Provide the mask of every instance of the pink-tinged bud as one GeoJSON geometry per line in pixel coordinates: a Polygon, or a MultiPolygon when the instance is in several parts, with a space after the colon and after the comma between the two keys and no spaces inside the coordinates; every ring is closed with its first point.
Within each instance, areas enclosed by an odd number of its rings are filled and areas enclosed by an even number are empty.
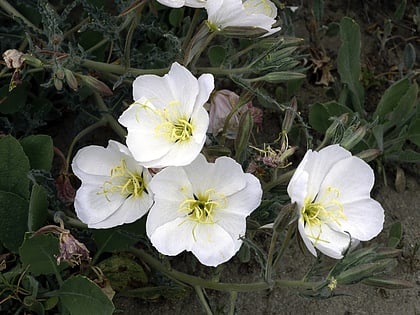
{"type": "Polygon", "coordinates": [[[77,75],[81,80],[84,83],[91,88],[96,92],[97,92],[101,95],[105,96],[109,96],[113,95],[113,93],[111,89],[103,82],[90,75],[85,75],[77,74],[77,75]]]}
{"type": "Polygon", "coordinates": [[[246,112],[251,102],[246,105],[245,104],[236,110],[239,100],[239,96],[235,93],[229,90],[223,89],[225,90],[220,90],[213,93],[210,100],[210,104],[206,104],[206,106],[209,111],[209,116],[210,120],[209,125],[208,132],[216,136],[223,131],[225,124],[226,120],[229,116],[232,111],[237,110],[230,117],[229,122],[226,127],[225,134],[224,134],[227,138],[234,139],[236,138],[239,126],[240,117],[246,112]]]}
{"type": "Polygon", "coordinates": [[[3,58],[5,62],[7,67],[10,69],[14,68],[15,69],[20,68],[24,62],[23,53],[15,49],[9,49],[11,50],[6,50],[3,54],[3,58]]]}

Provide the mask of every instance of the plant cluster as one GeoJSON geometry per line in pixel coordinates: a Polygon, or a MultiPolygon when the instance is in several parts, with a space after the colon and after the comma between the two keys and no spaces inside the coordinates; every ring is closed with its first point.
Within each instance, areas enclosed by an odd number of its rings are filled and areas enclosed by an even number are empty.
{"type": "MultiPolygon", "coordinates": [[[[382,172],[390,161],[419,162],[420,119],[415,48],[409,40],[405,43],[400,69],[390,74],[389,84],[376,104],[368,104],[369,74],[361,62],[361,33],[358,23],[349,17],[323,28],[323,1],[313,1],[313,48],[309,52],[302,39],[292,36],[294,15],[298,8],[273,0],[139,0],[15,1],[0,0],[3,62],[0,72],[0,125],[0,311],[10,313],[111,314],[115,308],[112,301],[115,294],[149,299],[183,297],[193,289],[207,314],[213,313],[205,290],[219,290],[230,294],[229,314],[234,314],[238,292],[290,288],[307,297],[328,298],[336,295],[338,287],[359,282],[377,287],[408,288],[410,283],[385,276],[397,262],[402,227],[398,222],[391,227],[388,243],[359,244],[373,239],[383,230],[384,208],[370,196],[374,183],[374,168],[382,172]],[[341,42],[337,59],[338,82],[334,86],[335,99],[306,106],[299,101],[299,92],[310,69],[318,76],[316,84],[332,84],[330,60],[322,44],[322,36],[338,36],[341,42]],[[280,278],[281,260],[295,241],[316,258],[302,279],[293,280],[280,278]],[[261,281],[236,283],[223,281],[223,266],[227,264],[254,262],[260,264],[261,281]],[[201,264],[208,277],[194,276],[175,268],[184,250],[190,261],[201,264]],[[266,121],[275,116],[275,125],[266,121]]],[[[392,40],[391,20],[377,36],[383,50],[392,40]]],[[[407,1],[402,1],[392,20],[398,22],[406,13],[407,1]]],[[[412,20],[419,27],[418,11],[412,20]]]]}

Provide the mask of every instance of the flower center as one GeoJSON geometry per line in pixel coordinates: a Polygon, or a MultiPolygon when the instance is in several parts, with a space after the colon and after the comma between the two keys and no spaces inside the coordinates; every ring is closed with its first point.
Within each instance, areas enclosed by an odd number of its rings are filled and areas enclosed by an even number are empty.
{"type": "Polygon", "coordinates": [[[144,191],[146,191],[145,183],[142,176],[136,172],[132,172],[127,168],[126,163],[124,159],[122,159],[120,164],[111,169],[110,176],[110,180],[104,182],[102,186],[103,191],[97,194],[104,194],[109,201],[108,193],[118,193],[127,198],[131,196],[136,197],[141,196],[144,191]]]}
{"type": "Polygon", "coordinates": [[[192,137],[193,133],[194,127],[191,121],[191,118],[178,112],[181,105],[180,101],[174,100],[169,103],[166,108],[160,110],[156,109],[150,104],[148,99],[143,103],[140,101],[133,103],[140,106],[140,108],[149,110],[155,115],[150,118],[155,120],[156,122],[155,130],[156,136],[161,136],[165,137],[169,141],[175,143],[187,141],[192,137]]]}
{"type": "Polygon", "coordinates": [[[346,220],[343,207],[341,203],[338,199],[340,194],[339,189],[331,187],[327,187],[326,192],[320,200],[316,200],[314,201],[310,198],[306,198],[303,206],[301,209],[301,213],[305,226],[309,226],[311,233],[309,237],[313,238],[316,242],[320,240],[320,236],[322,232],[322,223],[326,223],[333,222],[340,226],[340,220],[346,220]],[[313,229],[318,232],[313,233],[313,229]]]}
{"type": "Polygon", "coordinates": [[[212,189],[211,189],[202,194],[192,196],[195,198],[187,199],[180,204],[179,211],[187,213],[187,220],[191,220],[196,222],[198,224],[214,224],[215,222],[213,218],[214,212],[216,208],[225,208],[226,204],[226,197],[222,194],[216,192],[212,189]]]}

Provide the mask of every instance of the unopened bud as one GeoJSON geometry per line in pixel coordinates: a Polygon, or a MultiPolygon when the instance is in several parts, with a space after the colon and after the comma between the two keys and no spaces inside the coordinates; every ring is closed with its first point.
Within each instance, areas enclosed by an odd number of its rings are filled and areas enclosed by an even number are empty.
{"type": "Polygon", "coordinates": [[[369,162],[373,160],[382,154],[382,151],[378,149],[367,149],[355,155],[358,157],[362,159],[367,162],[369,162]]]}
{"type": "Polygon", "coordinates": [[[78,87],[78,82],[72,71],[68,69],[64,69],[65,78],[66,82],[71,89],[75,91],[77,91],[78,87]]]}
{"type": "Polygon", "coordinates": [[[266,34],[267,30],[261,28],[255,27],[235,27],[231,26],[233,27],[227,27],[221,30],[221,34],[228,37],[235,37],[235,38],[239,37],[254,38],[262,36],[266,34]]]}
{"type": "Polygon", "coordinates": [[[282,130],[285,131],[286,135],[290,131],[293,125],[294,120],[296,116],[297,110],[297,101],[296,97],[293,97],[288,107],[285,111],[284,120],[283,118],[282,126],[282,130]]]}
{"type": "Polygon", "coordinates": [[[363,139],[367,131],[367,127],[365,126],[359,126],[354,132],[351,127],[345,132],[343,138],[340,143],[340,145],[344,148],[348,150],[352,149],[355,146],[363,139]]]}
{"type": "Polygon", "coordinates": [[[106,84],[99,80],[89,75],[80,75],[79,73],[78,77],[88,86],[101,95],[105,96],[109,96],[114,95],[112,91],[106,84]]]}
{"type": "Polygon", "coordinates": [[[39,59],[30,55],[26,54],[23,57],[25,63],[33,67],[38,68],[43,67],[43,62],[39,59]]]}
{"type": "Polygon", "coordinates": [[[347,123],[348,119],[348,113],[345,113],[341,115],[342,116],[332,118],[334,119],[332,123],[327,129],[325,133],[325,137],[327,140],[334,139],[337,133],[338,133],[340,129],[343,129],[343,126],[347,123]]]}
{"type": "Polygon", "coordinates": [[[63,88],[63,81],[57,77],[55,76],[53,80],[54,81],[54,85],[57,91],[61,91],[63,88]]]}
{"type": "Polygon", "coordinates": [[[236,159],[237,161],[241,161],[248,146],[249,140],[253,127],[253,122],[251,114],[248,110],[242,116],[239,125],[237,138],[235,140],[236,159]]]}
{"type": "Polygon", "coordinates": [[[305,74],[302,73],[285,71],[280,71],[282,72],[272,72],[260,77],[249,79],[246,81],[250,82],[254,82],[263,81],[271,83],[276,83],[293,80],[305,78],[305,74]]]}

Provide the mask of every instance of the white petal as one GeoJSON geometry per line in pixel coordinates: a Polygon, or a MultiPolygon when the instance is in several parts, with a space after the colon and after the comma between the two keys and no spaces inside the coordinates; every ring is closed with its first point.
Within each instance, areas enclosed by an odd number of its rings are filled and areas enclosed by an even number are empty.
{"type": "Polygon", "coordinates": [[[83,181],[86,174],[90,175],[94,175],[109,176],[112,168],[121,163],[122,156],[119,151],[110,150],[100,146],[92,145],[83,148],[79,150],[73,159],[72,166],[73,173],[83,181]],[[98,157],[102,157],[99,160],[98,157]]]}
{"type": "Polygon", "coordinates": [[[226,206],[225,211],[238,214],[247,216],[251,213],[260,205],[262,196],[262,190],[261,185],[258,179],[254,176],[250,174],[245,174],[245,178],[247,183],[245,188],[238,192],[226,197],[226,206]]]}
{"type": "Polygon", "coordinates": [[[312,242],[308,237],[305,230],[303,218],[300,218],[298,221],[298,229],[301,237],[303,241],[310,253],[316,257],[317,257],[317,253],[314,246],[313,246],[312,242]]]}
{"type": "Polygon", "coordinates": [[[203,74],[198,78],[199,90],[198,94],[195,101],[195,103],[196,107],[200,107],[200,108],[206,103],[209,98],[211,93],[214,89],[214,78],[212,74],[203,74]]]}
{"type": "Polygon", "coordinates": [[[221,157],[216,159],[215,163],[208,163],[203,155],[201,153],[191,164],[185,167],[185,170],[191,182],[194,187],[194,191],[198,193],[203,193],[209,189],[217,189],[217,192],[227,196],[231,195],[245,188],[247,183],[241,166],[237,162],[230,158],[226,157],[221,157]]]}
{"type": "MultiPolygon", "coordinates": [[[[195,103],[196,98],[199,93],[199,84],[197,79],[193,76],[189,70],[179,64],[176,62],[172,64],[172,65],[167,77],[168,81],[168,85],[170,86],[174,99],[171,101],[178,101],[182,110],[182,114],[184,114],[188,117],[190,117],[193,111],[195,103]]],[[[202,104],[197,104],[200,106],[204,105],[205,100],[202,104]]]]}
{"type": "Polygon", "coordinates": [[[384,218],[384,211],[381,205],[376,201],[370,198],[343,204],[344,212],[347,219],[340,221],[340,226],[333,225],[335,229],[350,233],[351,237],[363,241],[367,241],[378,235],[383,228],[384,218]]]}
{"type": "MultiPolygon", "coordinates": [[[[308,196],[314,198],[317,194],[319,190],[320,186],[323,181],[325,177],[329,172],[332,167],[339,161],[351,156],[351,153],[338,145],[331,145],[324,148],[318,152],[312,152],[308,158],[308,160],[305,166],[305,171],[307,171],[309,175],[308,188],[308,196]]],[[[307,154],[310,152],[308,150],[307,154]]]]}
{"type": "Polygon", "coordinates": [[[233,257],[239,248],[237,243],[241,241],[236,240],[234,241],[230,235],[222,228],[216,224],[198,224],[194,229],[194,236],[195,236],[191,251],[198,259],[203,264],[209,266],[216,266],[227,261],[233,257]]]}
{"type": "Polygon", "coordinates": [[[172,95],[170,86],[167,78],[167,74],[162,77],[155,75],[142,75],[137,77],[133,82],[133,100],[138,101],[141,99],[145,99],[154,104],[157,109],[161,109],[174,100],[174,95],[172,95]]]}
{"type": "Polygon", "coordinates": [[[236,253],[239,249],[242,244],[240,237],[245,236],[246,230],[246,215],[239,215],[235,213],[224,211],[224,209],[220,209],[220,211],[217,211],[214,216],[214,220],[218,226],[219,226],[225,231],[229,234],[232,239],[234,244],[234,249],[236,253]]]}
{"type": "Polygon", "coordinates": [[[132,197],[127,198],[121,206],[114,212],[108,217],[102,221],[96,223],[88,224],[89,228],[103,229],[104,228],[111,228],[120,225],[133,222],[139,219],[144,216],[153,204],[153,200],[151,196],[147,193],[143,193],[140,197],[132,197]]]}
{"type": "Polygon", "coordinates": [[[149,237],[154,247],[161,253],[165,255],[173,256],[178,254],[185,250],[190,250],[195,242],[193,235],[193,230],[196,224],[195,222],[189,220],[185,220],[181,218],[176,219],[158,227],[154,231],[149,237]]]}
{"type": "Polygon", "coordinates": [[[319,226],[305,226],[305,232],[308,237],[314,246],[324,254],[335,259],[339,259],[343,257],[343,253],[348,249],[351,244],[350,237],[348,234],[339,232],[332,229],[326,224],[322,224],[319,226]]]}
{"type": "Polygon", "coordinates": [[[304,167],[307,162],[308,155],[305,155],[305,157],[300,164],[293,175],[287,187],[287,191],[292,203],[296,202],[298,210],[303,207],[305,199],[308,194],[308,188],[309,176],[308,172],[304,171],[304,167]]]}
{"type": "Polygon", "coordinates": [[[370,197],[370,192],[374,183],[374,175],[373,171],[369,165],[358,157],[350,157],[339,161],[332,166],[322,183],[320,189],[320,196],[316,199],[322,199],[325,194],[327,187],[331,187],[335,189],[339,192],[339,197],[337,198],[340,202],[345,203],[365,199],[370,197]]]}
{"type": "Polygon", "coordinates": [[[83,183],[76,193],[74,205],[77,216],[83,222],[89,225],[102,221],[108,217],[122,205],[126,198],[119,193],[108,193],[107,196],[101,194],[103,182],[95,184],[87,184],[83,183]]]}

